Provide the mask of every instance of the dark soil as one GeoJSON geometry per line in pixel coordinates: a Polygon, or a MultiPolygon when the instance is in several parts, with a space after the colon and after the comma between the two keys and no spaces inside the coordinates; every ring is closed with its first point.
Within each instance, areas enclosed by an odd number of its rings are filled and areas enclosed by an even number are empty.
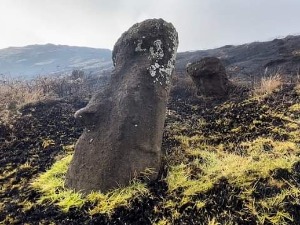
{"type": "MultiPolygon", "coordinates": [[[[40,205],[36,204],[27,210],[24,201],[36,202],[41,195],[30,187],[31,179],[50,167],[57,158],[64,153],[63,146],[73,144],[82,132],[82,128],[74,122],[73,114],[76,110],[84,106],[86,102],[71,100],[57,100],[28,105],[21,110],[22,114],[10,127],[0,125],[0,196],[1,200],[0,207],[0,224],[116,224],[151,224],[158,221],[164,217],[169,217],[171,212],[166,209],[155,210],[167,196],[168,185],[162,180],[156,181],[148,184],[152,197],[147,197],[132,199],[130,208],[124,207],[118,207],[111,216],[100,214],[90,216],[88,212],[90,205],[86,204],[80,209],[72,209],[67,213],[63,213],[56,205],[40,205]],[[54,141],[48,146],[43,145],[47,139],[54,141]]],[[[299,98],[291,86],[286,86],[282,90],[263,100],[252,100],[246,103],[243,98],[235,98],[230,100],[202,99],[182,99],[178,98],[170,100],[169,107],[172,113],[167,117],[163,143],[163,149],[167,155],[172,155],[174,147],[179,145],[178,141],[173,137],[175,125],[180,127],[180,134],[191,136],[202,133],[210,144],[229,143],[234,143],[238,144],[242,141],[251,140],[261,136],[270,135],[276,140],[286,140],[286,134],[278,132],[274,127],[280,128],[284,126],[285,121],[270,113],[275,110],[286,115],[290,113],[286,109],[293,104],[300,103],[299,98]],[[198,122],[201,117],[207,121],[200,128],[198,122]],[[252,121],[257,121],[254,125],[252,121]]],[[[178,209],[180,216],[173,224],[204,224],[207,219],[215,217],[220,221],[231,221],[237,224],[257,224],[255,217],[247,212],[241,214],[245,203],[237,197],[240,190],[230,185],[225,178],[215,184],[214,188],[206,193],[194,197],[194,201],[206,199],[208,203],[200,211],[191,205],[187,204],[178,209]]],[[[274,178],[279,179],[285,179],[300,187],[300,161],[294,167],[293,172],[281,171],[274,171],[274,178]]],[[[262,180],[256,187],[254,199],[259,199],[263,196],[272,196],[279,192],[276,188],[268,186],[262,180]]],[[[289,223],[292,225],[300,224],[300,205],[292,204],[286,206],[286,210],[294,216],[294,222],[289,223]]],[[[244,154],[241,148],[238,154],[244,154]]],[[[167,173],[166,167],[162,175],[167,173]]],[[[178,195],[182,194],[178,189],[178,195]]]]}

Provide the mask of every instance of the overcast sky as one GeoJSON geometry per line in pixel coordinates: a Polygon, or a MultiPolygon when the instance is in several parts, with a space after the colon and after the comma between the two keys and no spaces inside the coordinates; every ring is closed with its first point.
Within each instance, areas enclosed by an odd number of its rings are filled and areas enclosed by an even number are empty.
{"type": "Polygon", "coordinates": [[[40,44],[51,43],[112,49],[116,41],[122,33],[135,23],[150,18],[161,18],[173,23],[179,34],[179,51],[205,49],[218,47],[228,44],[240,44],[248,42],[270,40],[292,34],[300,34],[300,0],[0,0],[0,48],[5,48],[11,46],[23,46],[31,44],[40,44]]]}

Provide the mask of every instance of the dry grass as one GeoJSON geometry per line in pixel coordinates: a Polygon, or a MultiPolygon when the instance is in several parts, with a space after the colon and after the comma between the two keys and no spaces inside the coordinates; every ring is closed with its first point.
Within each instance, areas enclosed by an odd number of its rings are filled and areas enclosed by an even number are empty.
{"type": "Polygon", "coordinates": [[[1,106],[0,104],[1,109],[13,109],[20,105],[37,101],[41,100],[44,96],[42,89],[37,86],[34,86],[26,82],[16,82],[12,81],[9,83],[4,83],[0,84],[0,96],[1,106]]]}
{"type": "Polygon", "coordinates": [[[35,82],[12,80],[2,78],[0,81],[0,123],[10,124],[11,121],[18,116],[18,109],[24,105],[30,103],[39,101],[44,99],[48,96],[43,93],[43,88],[35,82]]]}
{"type": "Polygon", "coordinates": [[[270,94],[276,90],[280,89],[283,84],[283,79],[281,74],[277,73],[276,74],[266,77],[262,77],[262,78],[258,86],[254,88],[253,93],[254,96],[262,96],[270,94]]]}
{"type": "Polygon", "coordinates": [[[77,97],[82,99],[89,98],[91,94],[103,87],[107,84],[108,80],[106,76],[101,77],[85,76],[83,72],[77,71],[73,71],[71,75],[59,77],[51,76],[53,77],[42,77],[32,80],[15,80],[0,75],[0,124],[3,123],[9,124],[17,115],[20,108],[26,104],[41,101],[48,99],[52,99],[70,97],[77,97]]]}
{"type": "MultiPolygon", "coordinates": [[[[213,205],[220,204],[216,201],[206,198],[209,194],[220,190],[218,186],[226,178],[227,185],[239,191],[230,191],[225,195],[219,197],[225,199],[237,199],[243,203],[243,209],[237,213],[246,218],[250,215],[256,220],[257,224],[291,224],[294,219],[291,211],[287,208],[287,204],[299,204],[300,190],[298,185],[284,177],[278,177],[277,171],[283,171],[292,175],[293,168],[299,161],[300,150],[299,127],[292,119],[270,107],[270,112],[264,115],[288,122],[286,128],[275,126],[271,133],[286,134],[285,140],[277,140],[272,135],[260,136],[250,140],[246,139],[242,141],[217,144],[210,143],[207,136],[199,132],[192,137],[184,133],[191,125],[174,121],[168,128],[179,146],[172,148],[172,155],[165,158],[168,166],[168,172],[164,180],[168,187],[163,198],[157,201],[153,209],[153,217],[149,218],[153,224],[165,225],[178,223],[184,214],[184,210],[195,209],[204,215],[205,224],[236,224],[231,221],[231,210],[235,209],[235,202],[227,203],[225,211],[214,212],[208,218],[206,211],[213,205]],[[259,185],[274,191],[271,197],[260,190],[259,185]],[[156,221],[155,216],[161,216],[161,213],[166,213],[156,221]],[[243,154],[238,153],[241,148],[243,154]],[[258,193],[262,196],[254,197],[258,193]]],[[[80,209],[85,203],[91,203],[88,213],[92,216],[99,214],[105,214],[110,216],[120,207],[131,207],[132,200],[145,196],[155,198],[144,183],[134,182],[128,187],[124,187],[105,194],[98,192],[85,196],[64,187],[64,179],[71,156],[61,158],[47,171],[34,180],[32,186],[41,193],[39,204],[54,204],[59,206],[62,211],[66,212],[73,208],[80,209]]],[[[257,101],[247,99],[241,104],[227,102],[217,107],[228,110],[237,108],[236,112],[240,112],[248,103],[251,107],[257,101]]],[[[202,130],[211,120],[200,117],[192,123],[197,126],[196,130],[202,130]]],[[[293,113],[298,119],[299,103],[294,103],[287,110],[293,113]]],[[[231,131],[235,135],[240,135],[242,124],[236,124],[231,131]]],[[[228,118],[222,117],[214,124],[228,126],[228,118]]],[[[73,146],[65,146],[64,149],[68,154],[73,152],[73,146]]],[[[42,146],[47,146],[53,143],[51,139],[45,139],[42,146]]],[[[272,78],[264,79],[261,85],[265,85],[269,88],[266,81],[273,81],[272,78]]],[[[260,124],[261,120],[253,120],[253,124],[260,124]]],[[[214,135],[217,140],[219,134],[211,133],[210,138],[214,135]]],[[[271,88],[269,92],[276,90],[271,88]]],[[[27,167],[28,163],[22,166],[27,167]]]]}

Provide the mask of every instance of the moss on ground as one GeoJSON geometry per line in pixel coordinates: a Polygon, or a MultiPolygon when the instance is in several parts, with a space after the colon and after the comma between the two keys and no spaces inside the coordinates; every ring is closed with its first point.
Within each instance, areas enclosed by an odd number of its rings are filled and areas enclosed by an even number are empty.
{"type": "Polygon", "coordinates": [[[7,224],[12,223],[33,223],[40,221],[50,224],[126,224],[203,224],[252,225],[286,224],[295,225],[300,223],[300,132],[299,87],[287,86],[276,92],[263,98],[231,99],[225,102],[192,102],[177,99],[170,102],[163,143],[163,149],[166,153],[164,175],[160,180],[146,184],[140,181],[135,181],[129,186],[104,194],[97,192],[84,196],[64,187],[64,177],[73,152],[73,141],[61,141],[55,137],[54,133],[38,139],[39,150],[45,154],[44,160],[50,155],[52,160],[57,161],[45,172],[46,165],[37,171],[36,163],[26,158],[19,164],[17,169],[8,162],[5,164],[6,170],[0,177],[4,184],[0,190],[0,195],[4,196],[5,201],[0,206],[6,214],[0,220],[7,224]],[[32,185],[23,190],[22,186],[28,185],[28,181],[20,175],[35,169],[37,175],[32,181],[32,185]],[[55,156],[50,154],[52,149],[60,149],[55,156]],[[11,194],[15,184],[19,195],[11,194]],[[9,200],[15,198],[18,203],[9,205],[9,200]],[[16,217],[15,210],[23,213],[16,217]]]}
{"type": "Polygon", "coordinates": [[[190,210],[205,217],[202,224],[299,224],[299,215],[295,214],[291,206],[299,207],[300,191],[299,175],[295,168],[299,165],[300,147],[300,127],[298,122],[300,117],[299,100],[295,93],[287,93],[283,91],[279,91],[274,95],[257,100],[256,98],[248,99],[238,102],[227,102],[213,108],[209,113],[215,115],[211,118],[204,113],[197,119],[190,117],[183,119],[187,122],[190,118],[189,126],[185,125],[190,132],[178,132],[178,128],[170,132],[179,144],[175,152],[170,151],[169,160],[169,168],[166,180],[168,187],[168,196],[161,205],[161,209],[167,209],[171,212],[169,217],[163,219],[164,224],[173,224],[182,221],[194,221],[181,215],[190,210]],[[221,208],[212,213],[208,211],[217,208],[218,199],[214,203],[210,198],[212,191],[216,197],[225,198],[221,201],[228,203],[221,208]],[[216,187],[225,184],[231,191],[227,191],[227,195],[222,196],[222,189],[215,193],[216,187]],[[288,98],[286,102],[277,102],[283,94],[288,98]],[[231,198],[236,200],[233,203],[229,202],[231,198]],[[175,159],[181,158],[180,163],[175,159]]]}
{"type": "Polygon", "coordinates": [[[65,175],[72,158],[73,154],[68,154],[68,155],[57,161],[50,169],[43,173],[32,182],[32,187],[38,191],[42,193],[40,198],[37,203],[40,204],[54,204],[60,207],[63,212],[68,212],[72,208],[81,208],[85,203],[89,203],[93,205],[89,211],[90,215],[101,213],[110,215],[115,209],[121,206],[130,206],[130,200],[137,196],[147,195],[148,191],[144,184],[138,181],[134,181],[127,187],[117,189],[104,194],[100,192],[93,192],[86,196],[78,192],[65,188],[64,184],[65,180],[65,175]]]}

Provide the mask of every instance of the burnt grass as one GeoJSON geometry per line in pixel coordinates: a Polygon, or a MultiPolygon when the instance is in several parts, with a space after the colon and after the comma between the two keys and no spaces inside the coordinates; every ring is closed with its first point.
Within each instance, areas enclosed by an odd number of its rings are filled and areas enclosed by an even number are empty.
{"type": "MultiPolygon", "coordinates": [[[[45,171],[64,153],[63,146],[74,144],[81,133],[83,128],[76,123],[73,117],[74,112],[88,103],[77,99],[66,99],[41,102],[27,105],[20,110],[21,114],[10,126],[0,125],[0,132],[0,193],[0,224],[153,224],[164,218],[171,217],[172,210],[161,208],[154,210],[161,204],[164,199],[173,198],[174,202],[182,194],[180,189],[176,191],[176,195],[168,196],[168,187],[165,181],[161,179],[148,184],[151,195],[132,199],[130,207],[118,207],[111,216],[101,214],[89,215],[88,211],[91,206],[87,202],[81,209],[73,208],[67,213],[63,213],[55,204],[35,204],[41,195],[30,187],[30,183],[37,175],[45,171]],[[33,207],[26,207],[26,202],[32,203],[33,207]]],[[[280,132],[276,128],[284,127],[286,121],[278,116],[269,114],[275,111],[284,115],[291,116],[287,109],[292,105],[300,102],[299,98],[292,86],[285,86],[279,91],[261,100],[253,99],[245,102],[246,97],[234,96],[228,100],[173,97],[170,101],[168,108],[172,113],[167,116],[165,133],[162,146],[167,155],[172,155],[175,147],[179,145],[178,141],[174,138],[174,126],[180,127],[178,134],[191,137],[200,133],[212,144],[227,143],[237,144],[243,141],[253,140],[258,137],[271,136],[276,140],[287,140],[287,134],[280,132]],[[199,118],[205,119],[206,123],[199,127],[199,118]],[[252,127],[254,121],[260,121],[252,127]],[[234,131],[238,128],[238,132],[234,131]]],[[[177,209],[181,215],[172,222],[176,224],[206,224],[207,218],[217,218],[219,222],[231,221],[235,224],[259,224],[253,214],[244,210],[245,202],[237,196],[240,192],[239,188],[230,185],[224,176],[209,192],[199,194],[193,197],[193,201],[206,200],[206,206],[198,210],[191,201],[177,209]]],[[[274,178],[283,179],[291,182],[299,187],[300,183],[300,161],[293,166],[293,171],[289,172],[285,170],[274,171],[274,178]]],[[[267,196],[273,196],[279,192],[278,188],[269,185],[263,180],[258,180],[253,196],[257,200],[267,196]]],[[[284,209],[293,216],[294,220],[288,224],[300,224],[300,205],[294,204],[287,204],[284,209]]],[[[243,154],[243,149],[237,149],[237,154],[243,154]]],[[[166,165],[162,177],[166,175],[168,169],[166,165]]],[[[271,224],[267,220],[264,224],[271,224]]]]}

